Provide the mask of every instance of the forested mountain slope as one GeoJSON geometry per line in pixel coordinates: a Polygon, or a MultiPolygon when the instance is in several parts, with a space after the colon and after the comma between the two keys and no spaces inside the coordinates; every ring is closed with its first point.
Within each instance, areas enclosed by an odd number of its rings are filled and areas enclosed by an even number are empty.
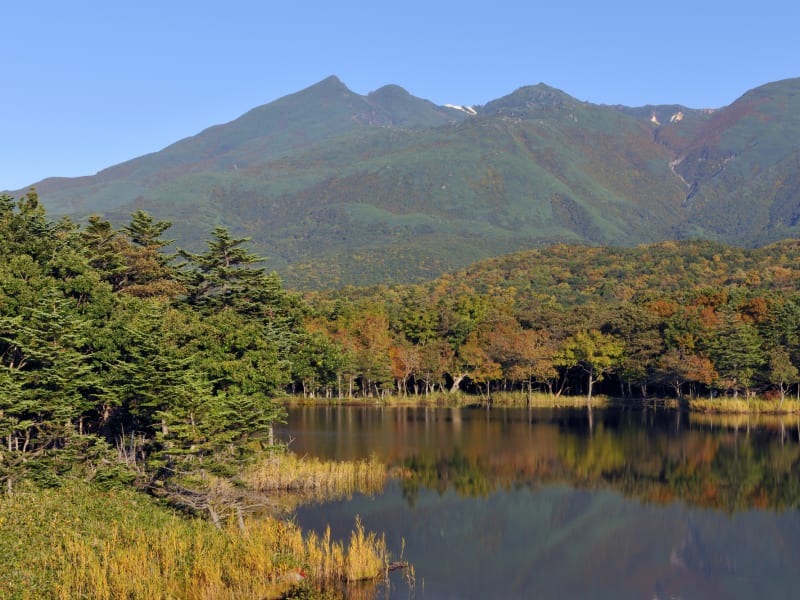
{"type": "Polygon", "coordinates": [[[678,105],[638,107],[604,106],[583,102],[544,84],[529,86],[469,111],[437,106],[390,85],[362,97],[333,76],[305,90],[250,111],[235,121],[211,128],[159,151],[105,170],[92,177],[46,180],[35,185],[50,214],[68,214],[79,219],[98,212],[119,224],[140,207],[175,224],[173,231],[181,246],[196,248],[205,232],[222,223],[236,233],[252,236],[254,249],[268,257],[290,287],[307,288],[428,279],[478,260],[518,250],[564,242],[627,246],[669,239],[704,238],[748,247],[797,235],[800,210],[800,137],[800,79],[785,80],[751,90],[729,106],[715,110],[694,110],[678,105]]]}

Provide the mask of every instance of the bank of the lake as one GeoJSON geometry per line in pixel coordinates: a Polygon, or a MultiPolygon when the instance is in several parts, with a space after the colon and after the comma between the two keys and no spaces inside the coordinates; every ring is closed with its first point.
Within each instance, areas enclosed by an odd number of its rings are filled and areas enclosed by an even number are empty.
{"type": "Polygon", "coordinates": [[[380,396],[324,397],[292,396],[287,402],[287,406],[344,405],[389,406],[422,407],[426,406],[443,408],[500,407],[584,408],[589,405],[595,408],[604,408],[617,401],[613,398],[605,395],[594,395],[590,400],[585,396],[549,394],[540,392],[493,392],[490,396],[466,393],[461,391],[453,392],[437,392],[425,394],[385,394],[380,396]]]}
{"type": "Polygon", "coordinates": [[[800,413],[800,401],[792,398],[781,399],[757,397],[749,398],[717,398],[713,399],[695,398],[687,400],[687,405],[689,410],[696,413],[729,414],[760,414],[787,415],[800,413]]]}
{"type": "Polygon", "coordinates": [[[388,394],[378,397],[327,398],[294,396],[288,402],[288,406],[319,405],[370,405],[420,407],[429,406],[446,408],[491,407],[524,408],[605,408],[613,406],[625,406],[634,408],[653,407],[687,411],[693,413],[720,414],[761,414],[784,415],[800,414],[800,400],[787,397],[783,399],[770,397],[753,396],[748,398],[719,396],[712,398],[685,397],[681,399],[665,397],[638,398],[628,398],[594,395],[590,399],[583,395],[573,395],[500,391],[492,393],[489,397],[461,392],[437,392],[426,394],[388,394]]]}
{"type": "Polygon", "coordinates": [[[0,574],[0,598],[123,598],[142,599],[167,598],[205,599],[234,598],[279,598],[291,593],[340,598],[350,584],[368,588],[383,579],[391,560],[382,536],[366,531],[357,520],[348,536],[336,539],[327,534],[305,533],[290,519],[287,511],[304,502],[347,497],[355,492],[370,493],[384,486],[387,468],[374,460],[352,461],[326,461],[276,455],[245,474],[243,483],[251,489],[249,500],[259,497],[263,501],[241,516],[231,511],[216,528],[210,519],[176,510],[163,501],[126,487],[106,489],[81,481],[66,481],[58,488],[40,489],[28,483],[9,495],[0,495],[0,574]]]}

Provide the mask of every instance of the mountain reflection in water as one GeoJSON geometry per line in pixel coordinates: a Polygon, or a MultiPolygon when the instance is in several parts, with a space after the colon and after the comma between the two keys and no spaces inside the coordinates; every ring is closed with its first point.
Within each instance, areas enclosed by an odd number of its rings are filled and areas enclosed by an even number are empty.
{"type": "MultiPolygon", "coordinates": [[[[388,543],[397,555],[405,539],[405,557],[416,566],[416,598],[751,598],[794,598],[792,576],[800,560],[800,423],[798,418],[768,420],[695,417],[675,412],[618,409],[592,411],[591,420],[586,410],[462,409],[348,407],[292,408],[283,435],[296,453],[339,459],[357,459],[374,454],[394,468],[396,477],[381,495],[299,508],[297,518],[302,527],[321,528],[329,522],[335,535],[345,536],[358,513],[368,528],[386,533],[388,543]]],[[[409,588],[393,580],[389,596],[409,597],[409,588]]]]}

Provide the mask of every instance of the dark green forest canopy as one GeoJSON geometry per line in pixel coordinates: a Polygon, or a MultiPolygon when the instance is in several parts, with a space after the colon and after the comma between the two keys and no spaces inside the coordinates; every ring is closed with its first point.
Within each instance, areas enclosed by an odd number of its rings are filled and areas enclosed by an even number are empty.
{"type": "Polygon", "coordinates": [[[234,239],[222,228],[215,230],[205,253],[183,253],[180,266],[162,250],[170,242],[160,237],[170,223],[157,222],[141,210],[133,215],[131,224],[117,231],[104,219],[93,216],[83,228],[65,219],[53,224],[47,220],[34,191],[19,199],[0,197],[0,435],[3,441],[0,457],[0,478],[10,491],[20,478],[29,477],[54,484],[58,476],[80,471],[94,479],[113,481],[132,480],[149,487],[180,480],[183,485],[207,474],[234,476],[258,448],[268,444],[272,425],[284,412],[277,399],[294,379],[295,358],[309,336],[302,325],[307,309],[298,297],[283,290],[278,279],[251,265],[259,260],[242,249],[245,239],[234,239]]]}

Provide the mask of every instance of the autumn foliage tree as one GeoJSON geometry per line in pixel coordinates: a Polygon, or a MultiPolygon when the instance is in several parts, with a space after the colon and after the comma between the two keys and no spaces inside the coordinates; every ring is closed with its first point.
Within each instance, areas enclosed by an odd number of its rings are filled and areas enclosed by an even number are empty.
{"type": "Polygon", "coordinates": [[[590,405],[594,386],[597,382],[601,381],[618,367],[624,351],[622,343],[613,336],[603,333],[595,328],[587,331],[580,331],[567,339],[556,355],[556,364],[569,368],[577,368],[583,371],[587,378],[587,401],[590,405]]]}

